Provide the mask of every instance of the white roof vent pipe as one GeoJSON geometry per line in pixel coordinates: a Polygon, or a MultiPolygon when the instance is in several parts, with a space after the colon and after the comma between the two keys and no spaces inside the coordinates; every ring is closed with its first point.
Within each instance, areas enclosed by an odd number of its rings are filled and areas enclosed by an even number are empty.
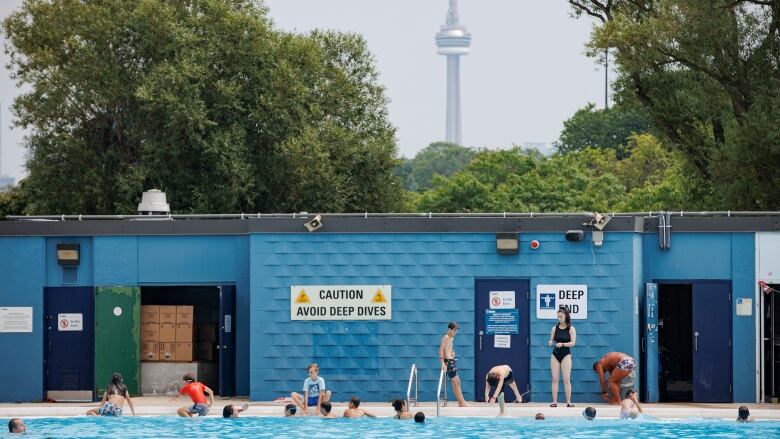
{"type": "Polygon", "coordinates": [[[166,194],[157,189],[152,189],[142,193],[142,199],[137,208],[139,215],[168,215],[170,211],[170,207],[166,199],[166,194]]]}

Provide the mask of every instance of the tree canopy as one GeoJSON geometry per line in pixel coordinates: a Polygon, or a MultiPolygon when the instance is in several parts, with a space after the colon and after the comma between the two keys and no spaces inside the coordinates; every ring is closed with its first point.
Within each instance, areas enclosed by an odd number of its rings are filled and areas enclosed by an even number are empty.
{"type": "Polygon", "coordinates": [[[579,110],[569,119],[564,122],[564,126],[559,139],[555,144],[555,149],[562,153],[581,150],[587,147],[607,148],[615,150],[618,158],[622,159],[626,153],[620,147],[626,144],[631,134],[652,132],[650,121],[642,108],[634,105],[619,104],[608,109],[595,109],[595,105],[591,103],[579,110]]]}
{"type": "Polygon", "coordinates": [[[435,142],[421,150],[411,159],[402,159],[397,172],[403,179],[405,189],[415,191],[431,188],[433,176],[438,174],[446,177],[465,168],[478,151],[475,149],[444,142],[435,142]]]}
{"type": "Polygon", "coordinates": [[[25,0],[23,6],[2,22],[14,77],[30,90],[16,99],[13,110],[19,124],[32,130],[27,142],[29,175],[24,186],[27,213],[132,213],[143,190],[155,187],[165,191],[175,212],[389,211],[397,209],[401,194],[400,180],[393,173],[397,161],[394,130],[387,120],[387,101],[365,41],[357,35],[332,32],[314,32],[305,36],[275,30],[262,3],[250,0],[85,0],[25,0]]]}
{"type": "Polygon", "coordinates": [[[710,198],[709,209],[733,209],[768,210],[780,208],[780,95],[780,0],[753,1],[727,0],[609,0],[569,0],[576,14],[594,17],[599,20],[588,47],[595,58],[608,47],[614,52],[619,77],[615,85],[618,95],[630,95],[641,103],[666,143],[681,153],[686,161],[688,171],[694,174],[710,198]]]}

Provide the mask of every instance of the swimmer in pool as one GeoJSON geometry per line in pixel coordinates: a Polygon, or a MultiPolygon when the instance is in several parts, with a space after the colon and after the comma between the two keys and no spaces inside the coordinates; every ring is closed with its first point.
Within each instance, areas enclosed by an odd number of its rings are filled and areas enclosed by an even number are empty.
{"type": "Polygon", "coordinates": [[[297,410],[297,408],[295,404],[286,404],[284,412],[284,416],[287,417],[296,416],[297,410]]]}
{"type": "Polygon", "coordinates": [[[636,418],[639,414],[643,412],[641,405],[638,400],[637,392],[633,389],[629,389],[626,396],[621,403],[620,418],[623,419],[631,418],[632,419],[636,418]]]}
{"type": "Polygon", "coordinates": [[[112,380],[107,386],[102,399],[97,409],[91,409],[85,413],[89,416],[122,416],[124,402],[127,401],[133,415],[135,415],[134,407],[128,391],[123,382],[123,376],[119,373],[113,373],[112,380]]]}
{"type": "Polygon", "coordinates": [[[400,399],[394,399],[391,403],[396,413],[393,419],[404,420],[412,419],[412,415],[408,410],[406,400],[400,399]]]}
{"type": "Polygon", "coordinates": [[[348,418],[355,418],[368,417],[375,418],[375,415],[363,410],[359,408],[360,403],[360,399],[354,395],[350,401],[348,407],[344,412],[343,417],[348,418]]]}
{"type": "Polygon", "coordinates": [[[244,404],[241,406],[228,405],[223,408],[223,418],[239,418],[239,413],[244,412],[248,410],[249,404],[244,404]]]}
{"type": "Polygon", "coordinates": [[[321,417],[324,418],[337,418],[337,416],[331,413],[332,408],[332,404],[330,402],[326,401],[321,403],[320,408],[321,406],[321,417]]]}
{"type": "Polygon", "coordinates": [[[593,364],[593,371],[599,375],[602,399],[608,401],[612,404],[621,404],[621,399],[634,384],[635,376],[636,362],[630,355],[620,352],[609,352],[593,364]],[[605,383],[605,374],[609,372],[609,381],[605,383]]]}
{"type": "Polygon", "coordinates": [[[740,406],[738,410],[738,417],[736,421],[741,423],[745,423],[752,422],[752,419],[750,419],[750,415],[749,408],[746,406],[740,406]]]}
{"type": "Polygon", "coordinates": [[[21,418],[12,418],[8,424],[9,433],[26,433],[26,426],[21,418]]]}

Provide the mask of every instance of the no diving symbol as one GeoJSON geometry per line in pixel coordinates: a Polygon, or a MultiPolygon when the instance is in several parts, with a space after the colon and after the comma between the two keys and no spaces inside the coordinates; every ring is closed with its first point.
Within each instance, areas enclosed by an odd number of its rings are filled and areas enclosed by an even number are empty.
{"type": "Polygon", "coordinates": [[[501,304],[501,298],[497,296],[496,296],[491,299],[491,301],[492,305],[497,307],[498,306],[501,304]]]}
{"type": "Polygon", "coordinates": [[[62,319],[60,322],[60,326],[63,328],[67,328],[69,324],[68,320],[66,319],[62,319]]]}

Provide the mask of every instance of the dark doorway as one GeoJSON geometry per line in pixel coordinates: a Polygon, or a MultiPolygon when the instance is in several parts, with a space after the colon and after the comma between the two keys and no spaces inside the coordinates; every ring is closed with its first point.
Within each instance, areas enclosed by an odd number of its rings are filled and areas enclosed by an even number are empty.
{"type": "MultiPolygon", "coordinates": [[[[780,397],[780,294],[773,292],[768,295],[762,293],[764,322],[764,362],[763,366],[764,374],[764,393],[765,397],[764,402],[777,402],[780,397]]],[[[775,290],[780,290],[780,284],[773,284],[768,285],[775,290]]]]}
{"type": "Polygon", "coordinates": [[[660,284],[659,288],[658,301],[658,331],[660,363],[659,368],[659,392],[660,402],[685,401],[693,401],[693,342],[692,319],[692,284],[660,284]]]}

